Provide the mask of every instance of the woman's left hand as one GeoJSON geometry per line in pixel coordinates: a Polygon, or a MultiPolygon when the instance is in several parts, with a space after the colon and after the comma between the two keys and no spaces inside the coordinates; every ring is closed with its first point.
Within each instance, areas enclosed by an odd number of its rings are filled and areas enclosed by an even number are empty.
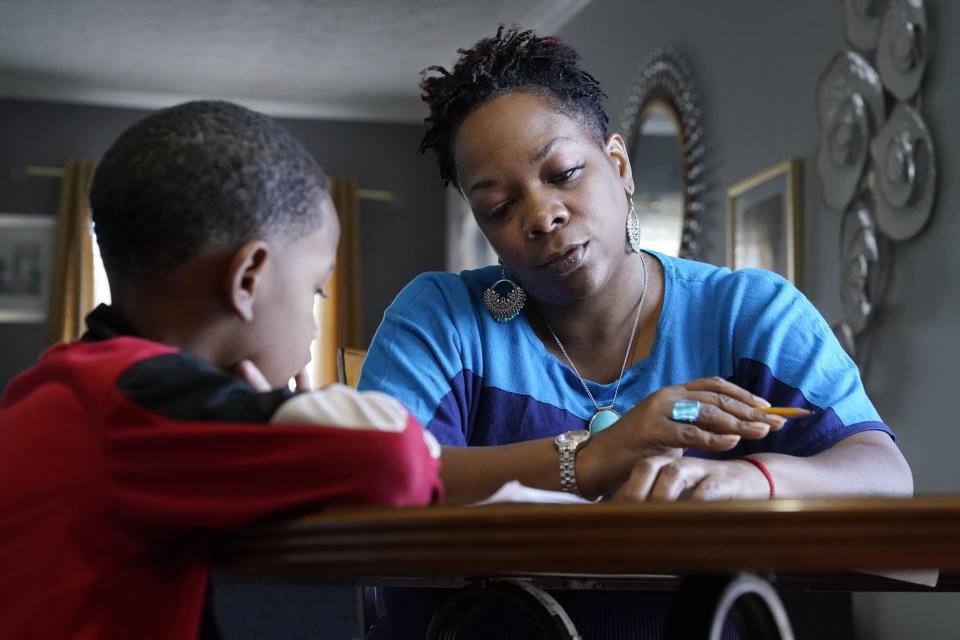
{"type": "Polygon", "coordinates": [[[769,484],[763,473],[752,464],[743,460],[716,460],[688,457],[652,456],[636,462],[628,479],[614,494],[611,499],[621,501],[674,500],[687,497],[700,500],[746,499],[764,499],[770,496],[769,484]]]}

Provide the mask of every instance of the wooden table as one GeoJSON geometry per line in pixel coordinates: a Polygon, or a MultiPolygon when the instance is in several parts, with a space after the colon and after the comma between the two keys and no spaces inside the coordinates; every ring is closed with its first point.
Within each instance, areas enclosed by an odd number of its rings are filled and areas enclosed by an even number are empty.
{"type": "Polygon", "coordinates": [[[528,578],[543,581],[590,581],[637,586],[669,576],[737,576],[743,573],[777,576],[776,580],[836,580],[864,588],[917,589],[915,584],[887,580],[857,571],[940,569],[942,588],[955,588],[960,572],[960,497],[880,498],[619,504],[607,503],[584,505],[506,504],[469,507],[341,509],[253,524],[226,539],[216,558],[220,570],[268,576],[295,576],[375,585],[407,580],[478,580],[528,578]]]}

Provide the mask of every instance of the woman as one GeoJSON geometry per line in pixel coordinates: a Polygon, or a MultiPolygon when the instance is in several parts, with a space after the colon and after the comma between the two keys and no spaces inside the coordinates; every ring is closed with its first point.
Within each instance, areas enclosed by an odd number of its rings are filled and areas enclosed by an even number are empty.
{"type": "MultiPolygon", "coordinates": [[[[406,287],[385,315],[366,359],[359,387],[384,391],[404,401],[444,445],[442,475],[450,503],[467,503],[488,496],[506,481],[612,499],[715,499],[912,493],[910,470],[865,393],[856,369],[814,307],[783,278],[757,269],[737,272],[644,251],[632,202],[633,174],[621,135],[607,132],[602,92],[594,78],[579,67],[577,54],[559,40],[501,28],[496,35],[462,51],[452,71],[432,67],[421,84],[430,112],[421,149],[435,152],[443,180],[458,187],[503,265],[454,274],[423,274],[406,287]],[[771,404],[804,408],[812,415],[791,420],[756,410],[771,404]]],[[[596,612],[614,597],[606,593],[562,598],[575,622],[592,626],[594,637],[617,637],[596,612]]],[[[640,613],[631,627],[655,635],[662,621],[640,613]]],[[[619,620],[633,604],[607,612],[619,620]]]]}

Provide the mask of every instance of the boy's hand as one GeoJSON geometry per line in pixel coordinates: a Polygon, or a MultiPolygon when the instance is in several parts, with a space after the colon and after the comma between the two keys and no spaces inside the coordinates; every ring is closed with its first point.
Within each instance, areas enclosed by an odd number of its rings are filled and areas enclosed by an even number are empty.
{"type": "Polygon", "coordinates": [[[245,359],[238,362],[233,368],[233,373],[253,386],[257,391],[266,392],[272,390],[271,386],[265,377],[256,365],[250,359],[245,359]]]}
{"type": "Polygon", "coordinates": [[[306,367],[298,373],[292,379],[294,383],[293,391],[307,391],[311,390],[311,379],[307,368],[306,367]]]}
{"type": "MultiPolygon", "coordinates": [[[[250,359],[244,359],[237,363],[233,369],[233,373],[250,384],[258,391],[264,392],[271,391],[272,387],[260,370],[250,359]]],[[[306,391],[311,389],[310,377],[306,367],[292,378],[294,385],[291,390],[296,391],[306,391]]]]}

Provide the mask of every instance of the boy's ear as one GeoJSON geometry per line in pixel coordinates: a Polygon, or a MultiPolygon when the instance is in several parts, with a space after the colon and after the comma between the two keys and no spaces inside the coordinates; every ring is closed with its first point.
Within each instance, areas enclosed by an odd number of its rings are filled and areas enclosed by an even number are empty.
{"type": "Polygon", "coordinates": [[[227,290],[227,299],[234,312],[245,322],[253,320],[256,294],[264,287],[265,270],[270,254],[268,245],[262,240],[254,240],[247,243],[237,250],[231,259],[224,284],[227,290]]]}

